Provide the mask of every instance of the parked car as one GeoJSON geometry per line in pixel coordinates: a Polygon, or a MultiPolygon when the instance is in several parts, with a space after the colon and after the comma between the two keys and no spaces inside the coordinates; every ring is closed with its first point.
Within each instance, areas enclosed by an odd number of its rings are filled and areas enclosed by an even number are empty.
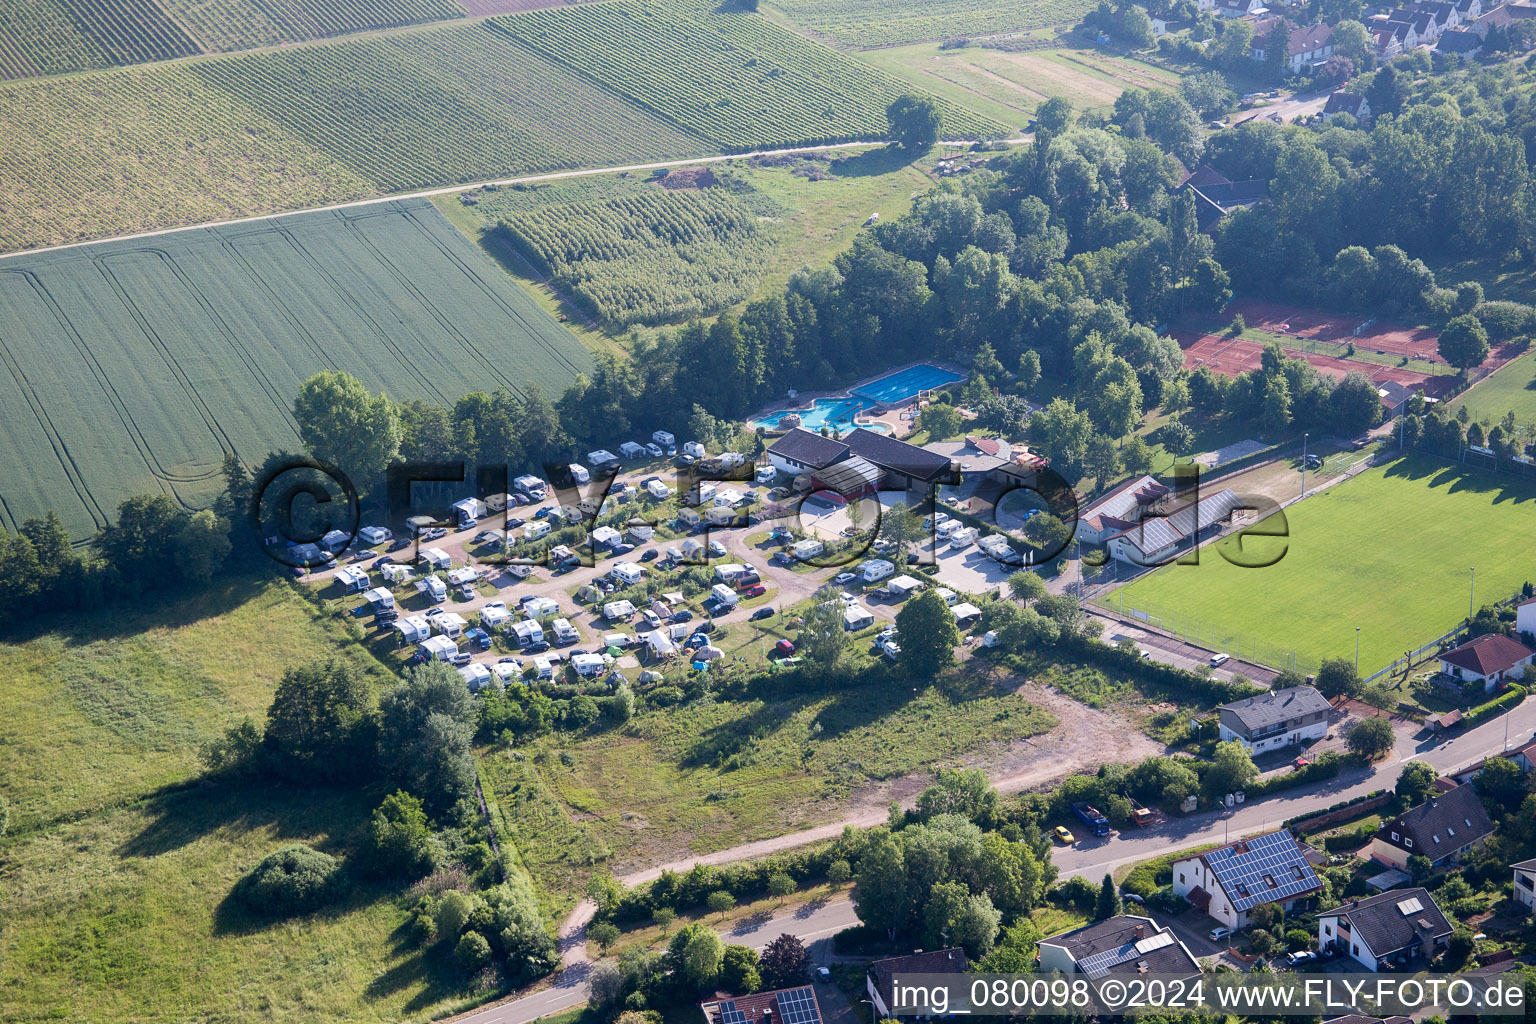
{"type": "Polygon", "coordinates": [[[392,552],[402,550],[411,546],[411,540],[404,538],[398,538],[389,545],[387,551],[392,552]]]}
{"type": "Polygon", "coordinates": [[[665,454],[661,446],[651,441],[644,446],[648,455],[653,458],[661,458],[665,454]]]}
{"type": "Polygon", "coordinates": [[[1056,840],[1066,845],[1074,844],[1075,838],[1071,832],[1064,826],[1057,826],[1054,830],[1054,836],[1056,840]]]}
{"type": "Polygon", "coordinates": [[[1219,942],[1229,938],[1232,933],[1229,928],[1223,926],[1211,929],[1207,936],[1214,942],[1219,942]]]}
{"type": "Polygon", "coordinates": [[[774,613],[774,609],[768,605],[755,610],[750,617],[750,621],[755,621],[771,617],[774,613]]]}
{"type": "Polygon", "coordinates": [[[651,548],[642,553],[639,560],[642,562],[648,562],[654,560],[658,557],[658,552],[656,548],[651,548]]]}
{"type": "Polygon", "coordinates": [[[694,617],[693,611],[687,609],[682,609],[671,615],[671,621],[677,623],[682,623],[691,621],[694,617]]]}
{"type": "Polygon", "coordinates": [[[392,609],[378,612],[375,616],[375,623],[380,626],[389,624],[398,620],[399,616],[399,611],[392,609]]]}
{"type": "Polygon", "coordinates": [[[634,545],[627,543],[620,543],[611,549],[612,554],[616,556],[630,553],[635,550],[634,545]]]}
{"type": "Polygon", "coordinates": [[[461,667],[469,665],[473,656],[468,652],[461,652],[452,656],[450,660],[455,667],[461,667]]]}
{"type": "Polygon", "coordinates": [[[774,653],[782,657],[786,657],[794,654],[795,650],[795,646],[790,640],[779,640],[774,647],[774,653]]]}
{"type": "Polygon", "coordinates": [[[766,588],[763,584],[759,583],[750,586],[745,590],[741,592],[744,598],[751,598],[761,596],[766,593],[766,588]]]}
{"type": "Polygon", "coordinates": [[[658,615],[653,611],[648,609],[641,612],[640,617],[645,626],[649,630],[654,630],[659,629],[662,624],[658,615]]]}
{"type": "Polygon", "coordinates": [[[1292,968],[1315,961],[1319,958],[1315,952],[1308,950],[1301,950],[1290,953],[1287,959],[1292,968]]]}
{"type": "Polygon", "coordinates": [[[855,574],[850,572],[843,572],[834,577],[831,581],[832,585],[842,586],[852,582],[857,578],[855,574]]]}
{"type": "Polygon", "coordinates": [[[530,644],[523,648],[526,653],[533,654],[541,653],[550,650],[550,643],[544,640],[540,640],[530,644]]]}
{"type": "Polygon", "coordinates": [[[1230,656],[1224,653],[1218,653],[1209,658],[1209,664],[1213,667],[1219,667],[1230,660],[1230,656]]]}

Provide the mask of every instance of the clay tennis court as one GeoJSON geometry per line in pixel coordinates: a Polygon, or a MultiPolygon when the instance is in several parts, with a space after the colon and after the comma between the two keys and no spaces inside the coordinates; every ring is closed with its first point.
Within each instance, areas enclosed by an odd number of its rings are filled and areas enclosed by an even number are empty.
{"type": "Polygon", "coordinates": [[[1273,334],[1299,337],[1357,347],[1383,353],[1411,356],[1439,362],[1437,333],[1425,328],[1411,328],[1380,320],[1356,334],[1367,318],[1333,313],[1253,300],[1238,300],[1229,304],[1221,315],[1226,318],[1241,314],[1247,325],[1273,334]]]}
{"type": "MultiPolygon", "coordinates": [[[[1261,365],[1263,346],[1255,342],[1192,331],[1175,331],[1171,333],[1184,352],[1184,367],[1190,371],[1203,365],[1225,376],[1234,377],[1243,372],[1258,369],[1261,365]]],[[[1342,378],[1351,372],[1360,371],[1377,383],[1391,381],[1420,390],[1428,397],[1437,397],[1451,390],[1456,379],[1454,375],[1432,376],[1412,370],[1281,347],[1289,357],[1305,360],[1320,371],[1336,378],[1342,378]]]]}

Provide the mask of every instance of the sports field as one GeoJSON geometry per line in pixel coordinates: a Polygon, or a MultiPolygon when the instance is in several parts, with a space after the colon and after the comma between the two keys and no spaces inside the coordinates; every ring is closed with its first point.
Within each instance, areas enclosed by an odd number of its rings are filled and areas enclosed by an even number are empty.
{"type": "Polygon", "coordinates": [[[1456,404],[1464,404],[1475,419],[1497,421],[1513,410],[1518,424],[1529,427],[1536,422],[1536,358],[1528,353],[1515,358],[1458,398],[1456,404]]]}
{"type": "Polygon", "coordinates": [[[53,507],[76,539],[91,536],[131,494],[159,491],[195,507],[215,495],[222,456],[232,450],[251,463],[280,447],[298,449],[291,408],[299,383],[322,368],[344,369],[396,399],[419,397],[450,404],[465,392],[505,386],[518,393],[531,381],[555,396],[592,363],[587,349],[425,202],[414,201],[275,220],[0,261],[0,417],[8,443],[0,451],[0,521],[7,528],[53,507]]]}
{"type": "MultiPolygon", "coordinates": [[[[1239,637],[1261,637],[1276,647],[1297,651],[1299,666],[1309,669],[1326,657],[1354,657],[1356,626],[1359,630],[1360,670],[1365,676],[1454,627],[1468,613],[1470,567],[1475,567],[1478,605],[1511,597],[1527,579],[1536,579],[1536,567],[1521,557],[1536,526],[1536,489],[1500,478],[1463,474],[1435,460],[1414,455],[1326,489],[1286,510],[1290,536],[1285,556],[1270,568],[1237,568],[1208,547],[1196,566],[1169,565],[1098,600],[1102,606],[1147,611],[1169,628],[1213,639],[1217,647],[1231,647],[1239,637]]],[[[1254,538],[1244,543],[1244,552],[1271,552],[1280,541],[1254,538]]]]}

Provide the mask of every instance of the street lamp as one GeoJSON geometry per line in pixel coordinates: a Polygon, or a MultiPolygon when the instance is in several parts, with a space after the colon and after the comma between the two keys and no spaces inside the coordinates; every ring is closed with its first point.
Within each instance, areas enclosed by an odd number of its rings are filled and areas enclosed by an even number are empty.
{"type": "Polygon", "coordinates": [[[1470,578],[1469,589],[1469,612],[1468,619],[1470,624],[1474,614],[1475,588],[1475,567],[1469,567],[1470,578]]]}
{"type": "Polygon", "coordinates": [[[1307,443],[1309,434],[1304,432],[1303,454],[1302,481],[1301,496],[1304,497],[1306,492],[1306,480],[1305,480],[1307,464],[1307,443]]]}
{"type": "Polygon", "coordinates": [[[1359,649],[1360,633],[1361,627],[1356,626],[1355,665],[1356,674],[1358,677],[1359,665],[1359,649]]]}

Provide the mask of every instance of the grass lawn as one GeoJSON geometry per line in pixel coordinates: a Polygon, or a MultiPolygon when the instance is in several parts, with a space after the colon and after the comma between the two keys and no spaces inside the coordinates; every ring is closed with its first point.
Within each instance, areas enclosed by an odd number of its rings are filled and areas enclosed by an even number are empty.
{"type": "MultiPolygon", "coordinates": [[[[1352,657],[1358,626],[1361,674],[1373,673],[1404,653],[1451,629],[1467,614],[1469,567],[1475,566],[1478,604],[1507,598],[1533,575],[1528,564],[1512,556],[1536,527],[1536,490],[1509,480],[1460,472],[1428,457],[1412,456],[1366,472],[1287,509],[1289,540],[1250,538],[1243,548],[1249,558],[1287,548],[1278,563],[1263,569],[1239,568],[1208,548],[1197,566],[1169,565],[1099,600],[1106,607],[1147,610],[1169,627],[1199,634],[1223,649],[1260,642],[1298,653],[1298,667],[1312,668],[1325,657],[1352,657]]],[[[1239,541],[1234,536],[1219,543],[1230,551],[1239,541]]]]}
{"type": "Polygon", "coordinates": [[[1531,432],[1536,421],[1536,356],[1529,350],[1499,369],[1454,401],[1467,407],[1474,420],[1498,422],[1510,411],[1515,412],[1516,422],[1531,432]]]}
{"type": "Polygon", "coordinates": [[[609,869],[620,874],[638,862],[706,852],[814,825],[835,816],[825,803],[844,798],[869,781],[891,779],[948,762],[985,745],[1044,733],[1056,724],[1051,714],[982,681],[958,680],[917,692],[904,680],[882,681],[839,691],[778,700],[706,701],[640,713],[623,728],[580,737],[554,736],[522,750],[488,755],[484,761],[501,805],[519,839],[525,862],[542,887],[575,891],[584,881],[583,861],[613,851],[609,869]]]}
{"type": "Polygon", "coordinates": [[[184,781],[197,772],[197,747],[247,715],[261,722],[281,674],[289,667],[338,655],[356,658],[376,672],[380,667],[342,629],[285,584],[265,585],[237,578],[220,588],[181,600],[148,599],[46,623],[29,639],[0,644],[0,733],[0,789],[11,799],[13,831],[77,816],[184,781]]]}
{"type": "Polygon", "coordinates": [[[4,849],[5,928],[0,931],[0,1020],[215,1020],[229,1022],[375,1021],[437,1015],[464,994],[455,971],[438,950],[424,955],[395,933],[406,918],[393,892],[365,885],[328,912],[275,923],[253,920],[227,898],[234,884],[270,851],[292,842],[308,842],[331,852],[350,846],[379,795],[269,788],[216,787],[161,797],[14,839],[4,849]]]}

